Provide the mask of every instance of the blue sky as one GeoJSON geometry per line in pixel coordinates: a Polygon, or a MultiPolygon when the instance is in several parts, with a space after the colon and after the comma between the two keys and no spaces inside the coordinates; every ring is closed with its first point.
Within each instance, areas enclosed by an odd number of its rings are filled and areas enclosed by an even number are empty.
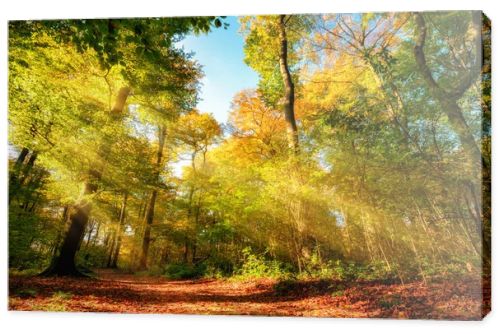
{"type": "Polygon", "coordinates": [[[226,30],[222,28],[215,29],[207,35],[193,36],[189,36],[181,42],[185,50],[194,52],[194,59],[198,61],[202,66],[205,76],[202,81],[203,84],[200,95],[201,99],[197,107],[202,112],[212,113],[219,123],[226,123],[232,99],[236,93],[243,89],[256,87],[258,82],[258,75],[243,62],[244,57],[243,48],[244,42],[243,38],[239,32],[239,24],[237,18],[233,16],[225,19],[229,26],[226,30]]]}

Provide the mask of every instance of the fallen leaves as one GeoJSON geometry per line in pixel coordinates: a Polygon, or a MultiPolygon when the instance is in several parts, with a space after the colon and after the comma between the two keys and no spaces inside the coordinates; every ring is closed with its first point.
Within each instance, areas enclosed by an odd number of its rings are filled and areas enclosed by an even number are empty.
{"type": "Polygon", "coordinates": [[[228,280],[196,280],[170,281],[163,278],[140,277],[120,274],[110,271],[101,271],[99,280],[75,278],[10,277],[9,282],[10,295],[9,302],[9,310],[24,310],[138,313],[211,314],[330,317],[456,319],[473,320],[482,319],[482,287],[479,280],[469,279],[425,284],[418,282],[404,284],[373,282],[304,281],[283,284],[272,280],[257,280],[250,282],[236,282],[228,280]]]}

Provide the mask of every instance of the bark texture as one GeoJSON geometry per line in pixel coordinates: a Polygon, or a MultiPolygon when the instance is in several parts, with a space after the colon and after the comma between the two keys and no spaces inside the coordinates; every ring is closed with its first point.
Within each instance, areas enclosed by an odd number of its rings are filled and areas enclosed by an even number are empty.
{"type": "Polygon", "coordinates": [[[287,128],[289,147],[293,149],[296,153],[298,151],[299,147],[298,131],[296,123],[294,108],[295,98],[295,89],[288,63],[288,43],[286,31],[286,15],[279,15],[279,44],[280,42],[279,58],[280,70],[284,86],[284,95],[283,106],[287,128]]]}

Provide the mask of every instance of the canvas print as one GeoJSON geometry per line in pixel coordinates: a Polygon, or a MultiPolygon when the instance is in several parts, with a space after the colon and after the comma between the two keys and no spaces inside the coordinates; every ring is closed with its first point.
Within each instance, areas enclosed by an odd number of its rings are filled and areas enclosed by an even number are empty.
{"type": "Polygon", "coordinates": [[[8,38],[9,214],[9,309],[17,311],[94,312],[373,318],[480,320],[490,311],[490,171],[491,115],[490,22],[480,10],[388,13],[77,19],[10,21],[8,38]]]}

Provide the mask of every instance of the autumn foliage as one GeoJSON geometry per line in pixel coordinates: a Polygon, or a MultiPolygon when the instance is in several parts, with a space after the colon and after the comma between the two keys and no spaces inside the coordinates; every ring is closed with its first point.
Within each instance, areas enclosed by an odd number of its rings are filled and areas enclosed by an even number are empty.
{"type": "Polygon", "coordinates": [[[258,85],[233,94],[226,123],[219,123],[208,110],[198,110],[204,66],[181,43],[186,35],[220,33],[227,24],[225,17],[35,21],[9,22],[9,223],[10,308],[17,310],[230,314],[461,319],[480,319],[489,311],[491,158],[490,23],[479,11],[452,12],[249,16],[239,18],[245,63],[260,76],[258,85]]]}

